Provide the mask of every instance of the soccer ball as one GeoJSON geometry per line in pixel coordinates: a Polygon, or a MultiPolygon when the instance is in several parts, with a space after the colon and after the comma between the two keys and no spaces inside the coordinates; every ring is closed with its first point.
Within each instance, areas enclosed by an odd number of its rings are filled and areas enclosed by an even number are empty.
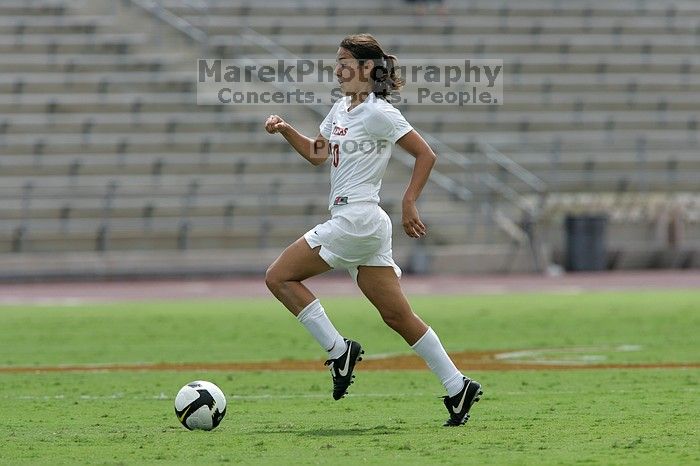
{"type": "Polygon", "coordinates": [[[226,400],[222,391],[213,383],[206,381],[194,381],[182,387],[176,396],[175,401],[175,412],[178,419],[184,427],[190,430],[211,430],[218,426],[225,415],[226,411],[226,400]]]}

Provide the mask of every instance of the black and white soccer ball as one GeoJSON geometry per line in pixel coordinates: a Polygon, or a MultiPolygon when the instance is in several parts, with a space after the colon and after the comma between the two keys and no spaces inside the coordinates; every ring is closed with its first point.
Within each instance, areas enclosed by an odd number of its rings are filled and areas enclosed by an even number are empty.
{"type": "Polygon", "coordinates": [[[175,412],[178,419],[184,427],[190,430],[211,430],[217,427],[225,416],[226,410],[226,399],[222,391],[213,383],[206,381],[193,381],[182,387],[175,397],[175,412]]]}

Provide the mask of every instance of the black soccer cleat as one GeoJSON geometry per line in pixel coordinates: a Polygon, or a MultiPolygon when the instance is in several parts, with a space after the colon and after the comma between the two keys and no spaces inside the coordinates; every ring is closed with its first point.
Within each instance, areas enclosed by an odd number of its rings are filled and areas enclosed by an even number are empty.
{"type": "Polygon", "coordinates": [[[445,422],[444,426],[448,427],[455,426],[459,426],[465,424],[469,418],[469,412],[473,404],[479,401],[480,397],[483,393],[481,389],[481,385],[477,382],[464,377],[464,386],[462,390],[454,396],[443,396],[445,406],[450,414],[450,418],[445,422]]]}
{"type": "Polygon", "coordinates": [[[325,366],[329,366],[333,381],[333,397],[336,401],[342,398],[347,394],[347,389],[353,382],[354,377],[353,372],[356,362],[363,360],[360,355],[364,353],[360,344],[356,341],[345,339],[347,346],[346,352],[336,359],[330,359],[325,362],[325,366]]]}

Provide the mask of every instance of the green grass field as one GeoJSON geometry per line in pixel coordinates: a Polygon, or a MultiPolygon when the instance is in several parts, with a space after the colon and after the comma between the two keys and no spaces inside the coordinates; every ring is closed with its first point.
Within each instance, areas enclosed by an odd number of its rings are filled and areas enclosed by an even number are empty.
{"type": "MultiPolygon", "coordinates": [[[[349,397],[336,403],[330,398],[331,377],[326,371],[186,371],[0,372],[0,461],[4,464],[183,464],[187,463],[294,464],[666,464],[700,464],[700,368],[476,371],[460,368],[484,384],[485,396],[472,410],[472,419],[462,429],[440,427],[447,415],[438,397],[444,393],[438,381],[427,371],[363,371],[361,362],[349,397]],[[171,404],[179,387],[195,378],[217,382],[229,399],[228,415],[213,432],[189,432],[179,425],[171,404]]],[[[250,300],[92,304],[72,307],[0,306],[0,367],[88,364],[273,361],[282,359],[321,360],[324,355],[306,332],[275,300],[250,300]]],[[[590,363],[700,363],[700,292],[649,292],[630,293],[542,294],[456,297],[417,297],[411,300],[416,310],[437,331],[449,351],[552,349],[588,348],[595,357],[590,363]]],[[[326,309],[342,333],[361,341],[368,354],[411,354],[410,348],[384,325],[369,303],[362,299],[323,299],[326,309]]]]}

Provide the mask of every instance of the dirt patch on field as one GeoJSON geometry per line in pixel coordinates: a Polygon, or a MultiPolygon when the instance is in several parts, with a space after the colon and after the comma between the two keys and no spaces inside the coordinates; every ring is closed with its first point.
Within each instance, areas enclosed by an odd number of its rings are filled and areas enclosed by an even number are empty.
{"type": "MultiPolygon", "coordinates": [[[[291,371],[305,371],[326,370],[321,360],[298,361],[294,359],[267,362],[213,363],[166,363],[144,364],[110,364],[0,367],[0,373],[72,372],[119,371],[291,371]]],[[[695,369],[700,368],[700,363],[645,363],[635,364],[613,363],[568,363],[560,361],[533,361],[523,362],[499,359],[499,355],[511,353],[513,351],[453,352],[451,356],[457,366],[467,370],[496,371],[527,370],[571,370],[594,369],[660,369],[683,368],[695,369]]],[[[358,367],[362,370],[427,370],[425,363],[415,355],[402,355],[377,358],[368,358],[359,363],[358,367]]]]}

